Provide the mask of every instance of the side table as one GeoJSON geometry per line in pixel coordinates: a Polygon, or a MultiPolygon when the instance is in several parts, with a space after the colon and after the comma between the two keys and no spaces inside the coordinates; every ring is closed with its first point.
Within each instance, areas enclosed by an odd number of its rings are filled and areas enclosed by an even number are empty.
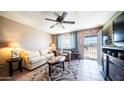
{"type": "Polygon", "coordinates": [[[18,70],[19,68],[20,72],[23,72],[22,62],[22,58],[12,58],[8,60],[7,61],[8,65],[9,63],[9,75],[12,76],[14,71],[13,68],[13,63],[18,62],[18,70]]]}

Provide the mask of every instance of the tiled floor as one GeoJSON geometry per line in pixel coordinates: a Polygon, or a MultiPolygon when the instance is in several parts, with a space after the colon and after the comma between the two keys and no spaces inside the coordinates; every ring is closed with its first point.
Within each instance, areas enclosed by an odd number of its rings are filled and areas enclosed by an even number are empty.
{"type": "Polygon", "coordinates": [[[84,80],[88,81],[92,81],[90,80],[95,81],[104,81],[103,77],[101,75],[99,67],[97,61],[89,60],[81,60],[78,67],[78,73],[77,80],[84,81],[82,80],[86,81],[84,80]]]}

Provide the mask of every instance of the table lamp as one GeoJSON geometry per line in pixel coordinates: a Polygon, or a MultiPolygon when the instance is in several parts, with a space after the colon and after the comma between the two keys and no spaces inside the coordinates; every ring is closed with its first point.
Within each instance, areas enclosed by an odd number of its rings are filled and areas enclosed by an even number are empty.
{"type": "Polygon", "coordinates": [[[55,44],[51,44],[52,50],[53,51],[57,50],[56,49],[56,45],[55,44]]]}
{"type": "Polygon", "coordinates": [[[18,53],[19,48],[21,48],[20,44],[17,42],[10,42],[9,45],[10,48],[12,48],[11,51],[11,56],[12,58],[16,58],[19,57],[19,51],[18,53]]]}
{"type": "Polygon", "coordinates": [[[55,44],[50,44],[49,51],[51,52],[52,51],[56,51],[56,47],[55,44]]]}

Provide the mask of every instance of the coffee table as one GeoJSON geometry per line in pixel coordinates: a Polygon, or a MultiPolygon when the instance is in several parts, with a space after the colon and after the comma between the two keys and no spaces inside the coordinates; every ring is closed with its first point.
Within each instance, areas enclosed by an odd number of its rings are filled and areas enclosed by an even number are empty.
{"type": "Polygon", "coordinates": [[[49,77],[51,74],[51,67],[53,66],[57,66],[55,65],[59,64],[61,65],[61,69],[62,67],[64,72],[64,68],[65,56],[57,56],[55,57],[50,58],[47,62],[49,66],[49,77]]]}

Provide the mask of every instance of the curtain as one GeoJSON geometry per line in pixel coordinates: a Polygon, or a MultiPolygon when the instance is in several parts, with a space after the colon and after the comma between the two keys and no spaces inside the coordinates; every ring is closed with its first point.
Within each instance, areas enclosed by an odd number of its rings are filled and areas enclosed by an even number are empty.
{"type": "Polygon", "coordinates": [[[71,34],[70,32],[70,46],[72,47],[69,47],[74,49],[77,48],[77,33],[76,32],[72,32],[71,34]]]}
{"type": "Polygon", "coordinates": [[[57,39],[56,37],[57,41],[56,39],[57,43],[56,42],[57,46],[56,44],[57,48],[57,49],[61,49],[61,35],[57,35],[57,39]]]}

